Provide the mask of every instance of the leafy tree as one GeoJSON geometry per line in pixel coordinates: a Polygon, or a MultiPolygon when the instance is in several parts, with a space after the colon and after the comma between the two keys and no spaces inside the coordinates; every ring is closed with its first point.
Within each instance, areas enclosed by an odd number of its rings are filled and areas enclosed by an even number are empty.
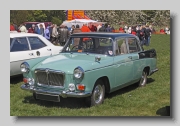
{"type": "Polygon", "coordinates": [[[54,24],[55,24],[59,25],[63,23],[62,22],[59,18],[55,17],[52,17],[52,21],[50,21],[54,24]]]}

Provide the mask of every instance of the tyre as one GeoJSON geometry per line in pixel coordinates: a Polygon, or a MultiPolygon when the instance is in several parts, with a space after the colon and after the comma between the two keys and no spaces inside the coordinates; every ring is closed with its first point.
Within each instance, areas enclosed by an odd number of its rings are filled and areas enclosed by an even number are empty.
{"type": "Polygon", "coordinates": [[[35,100],[39,100],[37,99],[36,98],[36,93],[33,93],[33,97],[35,100]]]}
{"type": "Polygon", "coordinates": [[[99,81],[96,81],[92,94],[90,97],[86,98],[86,104],[91,107],[92,106],[94,106],[102,104],[104,100],[105,92],[105,87],[102,81],[101,80],[97,80],[99,81]]]}
{"type": "Polygon", "coordinates": [[[141,78],[139,82],[139,87],[144,87],[147,83],[147,74],[146,70],[143,70],[141,78]]]}

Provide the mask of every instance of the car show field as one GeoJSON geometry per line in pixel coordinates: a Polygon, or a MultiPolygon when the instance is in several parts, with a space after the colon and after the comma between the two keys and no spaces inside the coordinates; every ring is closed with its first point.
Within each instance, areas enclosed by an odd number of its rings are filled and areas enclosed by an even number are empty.
{"type": "MultiPolygon", "coordinates": [[[[114,92],[105,95],[103,104],[96,106],[89,107],[85,105],[84,98],[70,98],[72,97],[64,98],[60,98],[60,102],[53,102],[49,101],[35,100],[30,92],[24,91],[20,88],[23,83],[23,77],[21,76],[14,78],[10,78],[10,115],[13,116],[167,116],[166,107],[170,105],[170,35],[162,34],[153,34],[151,37],[151,41],[150,46],[144,46],[144,49],[147,50],[154,48],[156,50],[157,58],[157,64],[158,72],[148,77],[146,86],[140,88],[136,83],[132,85],[122,88],[114,92]]],[[[110,50],[109,52],[110,56],[111,54],[110,50]]]]}

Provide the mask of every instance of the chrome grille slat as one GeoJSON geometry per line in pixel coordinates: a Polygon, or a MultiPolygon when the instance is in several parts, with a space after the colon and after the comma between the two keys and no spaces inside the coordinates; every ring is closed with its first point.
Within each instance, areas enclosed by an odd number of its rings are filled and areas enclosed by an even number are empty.
{"type": "Polygon", "coordinates": [[[43,84],[48,85],[47,74],[45,71],[39,71],[36,73],[36,77],[39,84],[43,84]]]}
{"type": "Polygon", "coordinates": [[[37,69],[35,70],[36,80],[39,85],[52,86],[56,86],[63,87],[64,85],[64,73],[61,71],[57,71],[46,69],[37,69]]]}

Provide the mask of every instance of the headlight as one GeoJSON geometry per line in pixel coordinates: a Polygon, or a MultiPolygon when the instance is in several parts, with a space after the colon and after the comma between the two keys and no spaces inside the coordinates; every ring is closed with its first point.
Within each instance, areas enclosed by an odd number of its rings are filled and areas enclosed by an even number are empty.
{"type": "Polygon", "coordinates": [[[74,77],[78,79],[82,78],[80,79],[82,79],[84,75],[84,71],[81,67],[77,67],[76,69],[75,67],[74,73],[74,77]]]}
{"type": "Polygon", "coordinates": [[[70,83],[68,87],[70,91],[74,91],[75,89],[75,85],[72,83],[70,83]]]}
{"type": "Polygon", "coordinates": [[[29,64],[27,62],[23,62],[20,66],[21,72],[24,73],[29,72],[30,66],[29,68],[29,64]]]}

